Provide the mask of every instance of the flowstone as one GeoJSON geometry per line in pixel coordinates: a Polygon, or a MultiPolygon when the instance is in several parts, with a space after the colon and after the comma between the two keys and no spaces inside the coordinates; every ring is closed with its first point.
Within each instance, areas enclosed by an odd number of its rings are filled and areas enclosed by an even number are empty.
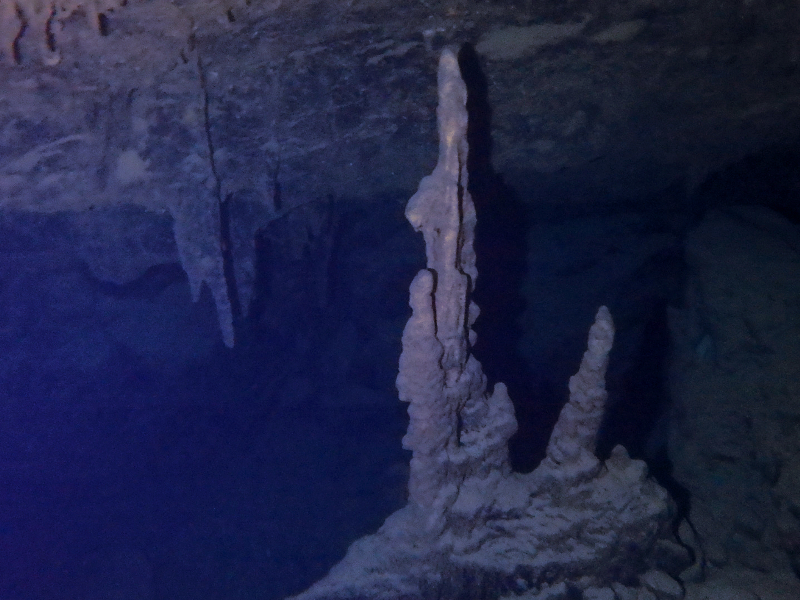
{"type": "Polygon", "coordinates": [[[569,382],[570,395],[551,436],[544,462],[530,474],[512,473],[508,458],[508,440],[516,430],[515,410],[501,382],[489,393],[481,366],[471,351],[476,339],[471,327],[479,313],[470,298],[477,276],[473,246],[475,209],[467,188],[467,92],[453,51],[443,51],[438,71],[440,148],[438,164],[409,202],[406,214],[413,226],[425,236],[428,268],[421,270],[410,285],[410,303],[413,313],[405,328],[397,386],[401,400],[409,403],[410,425],[402,443],[412,451],[408,504],[388,518],[378,532],[352,543],[344,559],[322,580],[293,600],[396,600],[617,597],[613,589],[628,589],[635,598],[638,586],[646,595],[647,581],[682,568],[683,548],[672,540],[673,505],[666,491],[648,477],[645,463],[633,459],[618,445],[603,463],[595,455],[595,443],[607,394],[604,379],[615,328],[607,308],[599,309],[579,371],[569,382]]]}

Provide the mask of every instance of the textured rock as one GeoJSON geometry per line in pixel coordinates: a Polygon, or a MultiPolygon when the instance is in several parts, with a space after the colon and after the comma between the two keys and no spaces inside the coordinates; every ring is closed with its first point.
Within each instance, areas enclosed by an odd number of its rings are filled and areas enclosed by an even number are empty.
{"type": "Polygon", "coordinates": [[[583,600],[617,600],[616,595],[613,589],[606,587],[602,588],[589,588],[583,592],[583,600]]]}
{"type": "Polygon", "coordinates": [[[684,309],[672,312],[672,331],[675,352],[672,363],[671,390],[675,406],[672,418],[670,450],[676,479],[691,492],[691,518],[709,562],[717,567],[732,563],[770,572],[788,571],[791,563],[797,564],[800,548],[796,542],[800,524],[796,518],[798,466],[800,459],[797,431],[800,391],[800,293],[795,285],[800,277],[800,230],[770,210],[744,207],[711,213],[687,239],[686,254],[690,275],[684,309]]]}
{"type": "Polygon", "coordinates": [[[726,568],[712,573],[707,581],[700,583],[686,584],[686,600],[791,600],[800,597],[800,584],[794,574],[786,573],[782,574],[759,572],[747,569],[735,568],[726,568]]]}
{"type": "Polygon", "coordinates": [[[661,600],[681,600],[684,596],[684,591],[682,586],[674,579],[662,571],[658,570],[650,570],[640,576],[640,581],[645,587],[651,591],[661,600]]]}

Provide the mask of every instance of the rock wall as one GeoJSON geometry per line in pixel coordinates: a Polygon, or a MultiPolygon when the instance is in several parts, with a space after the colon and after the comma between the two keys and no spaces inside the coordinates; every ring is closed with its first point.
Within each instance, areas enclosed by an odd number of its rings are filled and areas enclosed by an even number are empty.
{"type": "Polygon", "coordinates": [[[800,228],[770,210],[756,207],[739,207],[711,212],[686,240],[686,258],[689,274],[684,307],[671,313],[673,348],[671,390],[674,405],[670,425],[670,453],[676,480],[690,492],[690,520],[694,525],[711,569],[740,566],[775,575],[800,571],[800,335],[800,228]]]}

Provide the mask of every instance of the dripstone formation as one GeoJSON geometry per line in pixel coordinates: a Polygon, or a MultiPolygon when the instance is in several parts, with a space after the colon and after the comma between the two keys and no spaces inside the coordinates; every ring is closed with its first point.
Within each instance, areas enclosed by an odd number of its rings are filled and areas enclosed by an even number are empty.
{"type": "Polygon", "coordinates": [[[607,308],[599,308],[579,371],[569,382],[570,395],[552,434],[544,461],[531,474],[512,473],[508,458],[508,442],[517,426],[512,403],[502,382],[489,391],[480,364],[471,352],[476,337],[471,328],[480,311],[470,300],[477,276],[473,243],[476,214],[467,186],[467,93],[454,52],[443,51],[438,70],[440,158],[432,174],[424,178],[405,211],[410,223],[426,237],[427,267],[419,272],[409,288],[413,313],[405,328],[397,385],[401,400],[409,403],[410,426],[402,443],[412,452],[408,504],[388,518],[378,532],[352,543],[344,559],[322,580],[293,600],[371,599],[376,600],[535,598],[681,598],[683,588],[670,576],[685,565],[683,548],[672,540],[673,505],[666,491],[649,477],[645,463],[630,458],[625,449],[618,445],[604,462],[595,457],[595,443],[607,395],[604,379],[615,328],[607,308]]]}

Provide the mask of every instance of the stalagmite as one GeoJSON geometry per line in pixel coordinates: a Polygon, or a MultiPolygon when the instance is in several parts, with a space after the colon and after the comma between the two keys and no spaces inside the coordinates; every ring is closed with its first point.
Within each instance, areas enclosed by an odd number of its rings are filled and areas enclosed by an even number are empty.
{"type": "Polygon", "coordinates": [[[526,475],[510,472],[507,443],[516,428],[513,406],[501,382],[488,394],[481,366],[472,353],[475,336],[471,329],[479,310],[469,299],[477,277],[473,247],[475,210],[467,189],[466,90],[454,52],[445,49],[438,66],[440,157],[432,174],[422,180],[405,213],[413,226],[424,234],[428,266],[417,274],[410,287],[411,316],[405,329],[397,386],[401,400],[409,403],[410,424],[403,443],[412,452],[408,504],[388,518],[378,532],[352,543],[344,559],[323,579],[294,600],[478,600],[515,597],[542,598],[616,597],[613,592],[639,586],[638,577],[659,568],[673,572],[685,557],[682,548],[670,538],[673,506],[666,492],[647,476],[646,466],[618,446],[604,463],[595,456],[594,449],[606,395],[604,378],[614,331],[609,311],[602,307],[590,332],[588,349],[578,372],[570,381],[570,396],[548,445],[548,456],[536,470],[526,475]]]}
{"type": "Polygon", "coordinates": [[[415,229],[422,232],[426,241],[427,268],[418,274],[411,287],[410,303],[414,312],[403,334],[403,350],[397,383],[400,399],[409,403],[410,424],[403,446],[413,451],[409,487],[410,499],[421,507],[436,509],[435,519],[454,500],[458,482],[468,475],[507,468],[507,440],[516,430],[513,406],[501,384],[489,399],[485,398],[486,383],[480,365],[469,350],[476,337],[471,329],[479,310],[469,299],[477,277],[473,242],[476,219],[474,205],[467,188],[467,133],[466,90],[455,55],[446,50],[441,59],[438,73],[439,105],[437,112],[440,135],[439,159],[433,173],[422,180],[417,192],[408,203],[406,215],[415,229]],[[492,450],[485,445],[492,439],[492,450]]]}
{"type": "Polygon", "coordinates": [[[590,469],[600,465],[594,453],[597,433],[603,416],[607,394],[605,387],[605,375],[608,364],[608,357],[613,343],[614,327],[609,310],[604,306],[598,310],[595,322],[590,329],[588,347],[577,374],[570,378],[569,384],[570,398],[562,411],[551,435],[547,449],[547,461],[563,467],[574,466],[590,469]]]}

